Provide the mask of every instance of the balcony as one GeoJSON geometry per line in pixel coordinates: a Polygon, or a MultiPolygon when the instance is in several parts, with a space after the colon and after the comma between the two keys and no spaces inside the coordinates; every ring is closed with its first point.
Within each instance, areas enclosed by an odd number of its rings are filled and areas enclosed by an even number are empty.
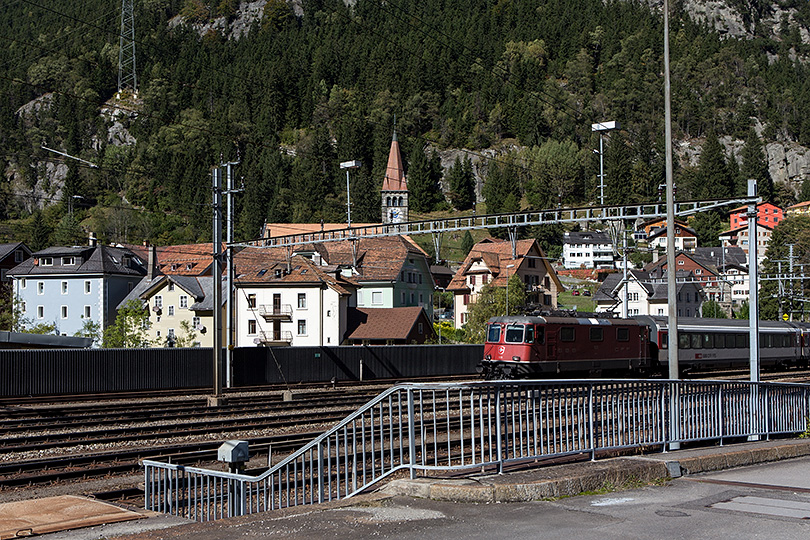
{"type": "Polygon", "coordinates": [[[264,331],[260,332],[258,337],[254,339],[254,343],[269,346],[290,346],[293,338],[291,331],[274,331],[264,331]]]}
{"type": "Polygon", "coordinates": [[[284,304],[279,306],[267,305],[259,305],[258,309],[259,315],[265,319],[265,321],[292,321],[292,309],[290,304],[284,304]]]}

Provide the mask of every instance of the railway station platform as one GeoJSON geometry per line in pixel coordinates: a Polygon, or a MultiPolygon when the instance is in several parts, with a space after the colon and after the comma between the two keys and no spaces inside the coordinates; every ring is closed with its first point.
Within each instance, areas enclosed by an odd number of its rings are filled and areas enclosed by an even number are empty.
{"type": "MultiPolygon", "coordinates": [[[[667,486],[675,490],[684,489],[683,481],[733,469],[743,471],[735,482],[749,491],[742,494],[758,494],[757,489],[790,491],[795,498],[759,505],[773,512],[788,512],[788,518],[797,516],[806,528],[810,517],[810,439],[778,439],[603,459],[595,461],[527,463],[512,466],[500,474],[485,473],[394,480],[373,493],[314,506],[303,506],[205,523],[196,523],[152,514],[139,520],[48,534],[40,537],[47,540],[109,539],[144,540],[247,538],[309,538],[324,535],[339,537],[350,534],[357,538],[382,535],[382,529],[406,532],[394,525],[426,521],[421,533],[411,537],[431,537],[431,521],[459,512],[474,522],[496,507],[503,518],[522,505],[536,505],[538,501],[556,501],[557,506],[580,495],[623,501],[622,494],[640,490],[646,494],[669,491],[658,487],[667,486]],[[767,468],[783,465],[789,468],[779,474],[773,473],[767,468]]],[[[722,486],[722,480],[705,480],[701,486],[713,486],[721,495],[716,495],[718,509],[727,504],[745,507],[746,501],[769,501],[762,497],[742,497],[739,504],[722,486]]],[[[472,528],[465,535],[484,537],[483,529],[472,528]]],[[[506,533],[513,524],[505,525],[503,538],[518,538],[506,533]]],[[[662,516],[684,511],[667,509],[662,516]]],[[[736,527],[741,522],[730,519],[731,526],[736,527]]]]}

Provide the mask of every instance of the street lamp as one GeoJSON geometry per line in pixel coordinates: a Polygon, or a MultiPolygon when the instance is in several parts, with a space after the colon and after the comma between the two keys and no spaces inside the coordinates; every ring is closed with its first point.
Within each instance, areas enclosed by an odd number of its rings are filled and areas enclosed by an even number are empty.
{"type": "Polygon", "coordinates": [[[515,264],[511,264],[506,266],[506,282],[507,280],[506,289],[506,311],[505,315],[508,316],[509,296],[509,268],[514,268],[515,264]]]}
{"type": "Polygon", "coordinates": [[[349,170],[358,168],[362,166],[361,162],[357,160],[353,160],[340,163],[340,169],[346,169],[347,202],[347,222],[349,227],[351,227],[351,206],[350,199],[349,176],[349,170]]]}
{"type": "Polygon", "coordinates": [[[620,128],[619,122],[612,121],[597,123],[591,125],[592,132],[599,132],[599,149],[598,153],[600,157],[600,205],[604,207],[604,175],[603,154],[604,156],[603,147],[603,136],[604,132],[620,128]]]}

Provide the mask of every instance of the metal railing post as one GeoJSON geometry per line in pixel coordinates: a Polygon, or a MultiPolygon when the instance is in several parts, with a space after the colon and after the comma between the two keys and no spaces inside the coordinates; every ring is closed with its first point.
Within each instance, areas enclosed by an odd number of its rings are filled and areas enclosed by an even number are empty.
{"type": "Polygon", "coordinates": [[[408,388],[407,391],[408,428],[409,446],[409,460],[410,479],[416,479],[416,471],[415,467],[416,461],[416,431],[415,427],[416,422],[415,417],[414,392],[412,388],[408,388]]]}
{"type": "Polygon", "coordinates": [[[324,493],[323,470],[323,444],[318,444],[317,449],[317,465],[318,475],[317,473],[318,481],[318,503],[324,503],[324,493]]]}
{"type": "Polygon", "coordinates": [[[589,443],[591,450],[591,461],[596,461],[595,453],[596,454],[595,440],[594,427],[595,426],[594,417],[593,401],[594,393],[594,384],[589,382],[588,401],[588,414],[589,436],[589,443]]]}
{"type": "Polygon", "coordinates": [[[501,392],[502,388],[495,386],[496,394],[496,402],[495,406],[496,410],[496,438],[498,469],[499,474],[503,474],[503,460],[502,437],[501,399],[501,392]]]}

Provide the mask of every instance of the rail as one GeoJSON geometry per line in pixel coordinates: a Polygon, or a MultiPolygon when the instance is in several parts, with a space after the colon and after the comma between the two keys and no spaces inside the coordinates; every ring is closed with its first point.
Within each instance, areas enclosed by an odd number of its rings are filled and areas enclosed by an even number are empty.
{"type": "Polygon", "coordinates": [[[500,472],[506,464],[538,458],[585,454],[596,460],[597,451],[644,447],[666,447],[671,443],[761,437],[805,431],[810,407],[810,385],[718,381],[574,380],[567,381],[487,382],[398,385],[382,393],[322,435],[257,477],[153,461],[144,459],[146,509],[204,521],[350,497],[401,471],[414,478],[419,471],[479,469],[496,466],[500,472]]]}

